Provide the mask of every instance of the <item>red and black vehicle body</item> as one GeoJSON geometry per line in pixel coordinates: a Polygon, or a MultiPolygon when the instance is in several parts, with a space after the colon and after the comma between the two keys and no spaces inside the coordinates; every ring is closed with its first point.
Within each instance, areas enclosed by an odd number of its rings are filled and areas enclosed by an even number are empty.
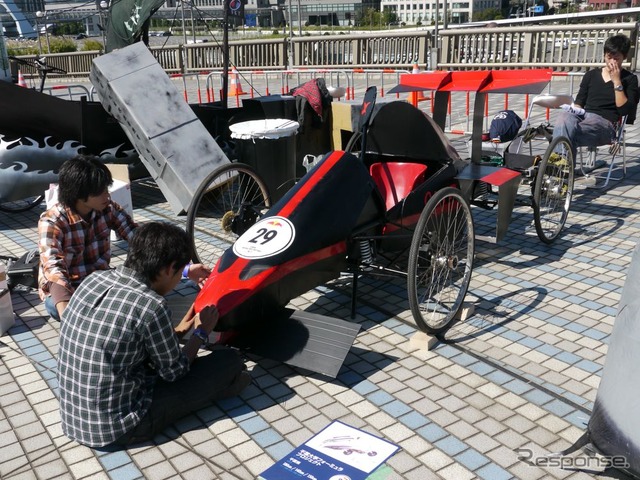
{"type": "Polygon", "coordinates": [[[279,315],[290,300],[359,266],[363,260],[360,247],[362,239],[372,244],[375,254],[406,250],[410,247],[414,228],[426,204],[435,192],[446,187],[457,185],[456,176],[466,165],[432,119],[403,101],[382,105],[367,131],[364,151],[357,156],[353,153],[338,151],[328,153],[297,183],[229,248],[221,256],[195,303],[196,312],[210,304],[217,305],[220,315],[216,331],[243,330],[251,324],[279,315]]]}

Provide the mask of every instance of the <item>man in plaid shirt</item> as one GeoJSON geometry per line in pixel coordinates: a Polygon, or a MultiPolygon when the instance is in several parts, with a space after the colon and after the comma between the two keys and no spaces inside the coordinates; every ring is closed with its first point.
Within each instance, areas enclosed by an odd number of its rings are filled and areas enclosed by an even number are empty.
{"type": "Polygon", "coordinates": [[[59,400],[63,432],[72,439],[91,447],[122,446],[149,440],[183,416],[207,406],[214,400],[237,395],[252,381],[237,352],[227,347],[217,346],[208,355],[197,356],[199,349],[217,323],[218,313],[215,306],[208,306],[195,316],[192,308],[174,329],[164,295],[172,291],[180,280],[183,268],[190,258],[188,236],[181,228],[167,223],[153,222],[140,226],[132,236],[125,265],[112,270],[94,272],[83,281],[72,297],[61,325],[58,361],[59,400]],[[192,329],[192,335],[182,349],[178,338],[192,329]]]}
{"type": "MultiPolygon", "coordinates": [[[[137,226],[129,215],[116,203],[111,201],[108,188],[113,182],[110,170],[94,156],[79,155],[63,163],[59,171],[58,203],[41,215],[38,226],[40,258],[39,275],[39,293],[50,316],[59,320],[73,293],[82,280],[94,271],[109,269],[111,256],[110,233],[113,229],[119,238],[128,241],[137,226]]],[[[209,269],[200,264],[187,266],[188,277],[197,283],[204,281],[210,273],[209,269]]]]}

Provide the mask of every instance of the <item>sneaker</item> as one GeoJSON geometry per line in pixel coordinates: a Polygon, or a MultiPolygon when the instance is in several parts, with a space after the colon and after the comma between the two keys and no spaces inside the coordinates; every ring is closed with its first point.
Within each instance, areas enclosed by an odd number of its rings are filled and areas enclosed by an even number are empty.
{"type": "Polygon", "coordinates": [[[227,398],[236,396],[240,394],[245,388],[251,384],[252,380],[250,373],[246,371],[241,371],[237,376],[233,382],[226,388],[220,394],[219,398],[227,398]]]}

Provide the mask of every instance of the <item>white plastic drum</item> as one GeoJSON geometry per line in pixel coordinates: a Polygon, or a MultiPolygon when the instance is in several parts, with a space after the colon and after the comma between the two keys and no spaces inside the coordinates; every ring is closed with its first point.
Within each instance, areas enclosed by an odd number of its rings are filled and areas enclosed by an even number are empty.
{"type": "Polygon", "coordinates": [[[232,138],[244,140],[253,139],[277,139],[294,135],[298,132],[299,123],[295,121],[286,119],[265,119],[263,120],[255,120],[237,123],[229,126],[232,138]]]}
{"type": "Polygon", "coordinates": [[[298,122],[286,119],[265,119],[242,122],[230,125],[231,137],[237,141],[239,161],[252,166],[264,181],[269,192],[272,205],[282,198],[297,180],[296,175],[296,136],[299,126],[298,122]]]}

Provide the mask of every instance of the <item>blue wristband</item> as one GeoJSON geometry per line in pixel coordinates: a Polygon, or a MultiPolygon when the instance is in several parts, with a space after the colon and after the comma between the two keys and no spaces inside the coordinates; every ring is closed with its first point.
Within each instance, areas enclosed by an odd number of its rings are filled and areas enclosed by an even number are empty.
{"type": "Polygon", "coordinates": [[[208,345],[208,334],[201,328],[197,328],[193,331],[192,335],[196,337],[201,340],[204,346],[208,345]]]}
{"type": "Polygon", "coordinates": [[[188,263],[184,268],[182,274],[182,278],[188,278],[188,274],[191,263],[188,263]]]}

